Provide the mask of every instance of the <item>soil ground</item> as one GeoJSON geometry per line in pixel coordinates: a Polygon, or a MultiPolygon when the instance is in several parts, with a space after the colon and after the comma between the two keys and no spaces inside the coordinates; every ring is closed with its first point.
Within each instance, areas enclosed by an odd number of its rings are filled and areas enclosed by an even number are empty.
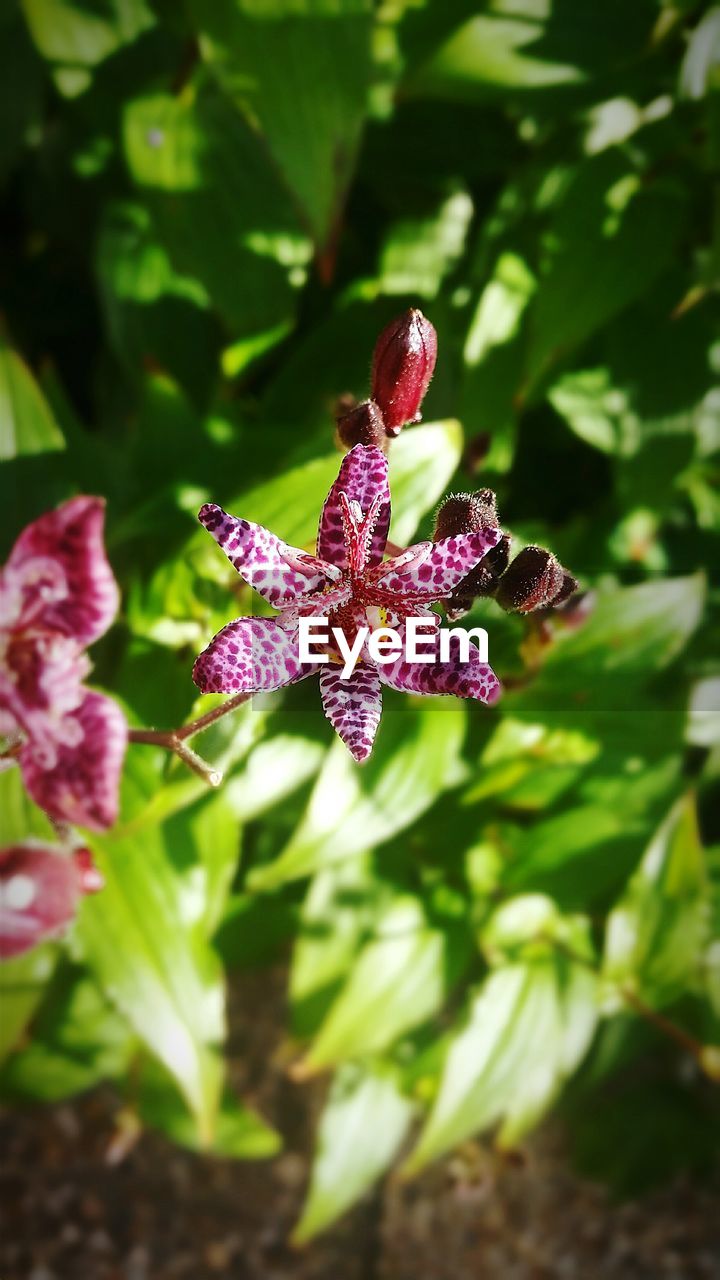
{"type": "Polygon", "coordinates": [[[302,1280],[720,1280],[720,1217],[717,1194],[684,1184],[674,1185],[633,1204],[611,1204],[602,1189],[580,1179],[570,1170],[558,1132],[546,1128],[528,1146],[524,1160],[499,1160],[477,1147],[438,1165],[409,1186],[390,1181],[332,1230],[304,1251],[293,1251],[286,1243],[305,1191],[314,1120],[322,1100],[322,1086],[293,1085],[272,1057],[278,1042],[282,975],[278,975],[272,999],[266,974],[242,979],[236,992],[230,1055],[234,1084],[282,1131],[288,1146],[271,1162],[240,1163],[191,1155],[152,1133],[144,1134],[118,1163],[108,1163],[120,1102],[110,1089],[102,1088],[71,1103],[4,1113],[0,1118],[2,1206],[5,1220],[0,1241],[0,1280],[302,1280]]]}

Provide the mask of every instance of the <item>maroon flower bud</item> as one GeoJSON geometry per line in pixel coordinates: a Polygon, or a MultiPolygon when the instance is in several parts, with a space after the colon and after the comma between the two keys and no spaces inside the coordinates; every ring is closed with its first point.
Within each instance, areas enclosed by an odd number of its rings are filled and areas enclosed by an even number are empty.
{"type": "Polygon", "coordinates": [[[383,450],[387,448],[388,440],[382,413],[373,400],[366,400],[352,407],[337,418],[338,437],[347,450],[359,444],[379,447],[383,450]]]}
{"type": "Polygon", "coordinates": [[[489,489],[483,489],[473,493],[450,494],[442,503],[436,513],[433,540],[498,527],[497,502],[495,493],[489,489]]]}
{"type": "MultiPolygon", "coordinates": [[[[436,515],[434,540],[489,528],[499,528],[496,494],[488,488],[472,493],[451,494],[441,505],[436,515]]],[[[457,586],[445,602],[446,614],[450,620],[457,620],[469,611],[475,598],[493,595],[498,582],[508,563],[510,550],[510,535],[504,534],[499,543],[486,554],[481,561],[457,586]]]]}
{"type": "Polygon", "coordinates": [[[421,418],[420,409],[435,367],[437,352],[437,336],[434,327],[418,309],[410,309],[387,326],[378,338],[373,355],[371,396],[382,412],[388,436],[396,436],[405,424],[419,422],[421,418]]]}
{"type": "Polygon", "coordinates": [[[502,576],[496,594],[496,600],[506,611],[531,612],[551,605],[562,591],[565,584],[565,571],[552,553],[538,546],[528,546],[522,550],[502,576]]]}
{"type": "Polygon", "coordinates": [[[553,607],[556,608],[567,603],[572,595],[577,591],[578,585],[577,579],[568,570],[563,570],[563,579],[561,587],[558,593],[555,597],[552,602],[553,607]]]}
{"type": "Polygon", "coordinates": [[[89,850],[82,848],[69,852],[56,846],[33,840],[0,849],[0,958],[5,959],[25,952],[47,938],[55,937],[73,921],[80,898],[86,893],[98,891],[103,885],[102,877],[94,864],[89,850]]]}

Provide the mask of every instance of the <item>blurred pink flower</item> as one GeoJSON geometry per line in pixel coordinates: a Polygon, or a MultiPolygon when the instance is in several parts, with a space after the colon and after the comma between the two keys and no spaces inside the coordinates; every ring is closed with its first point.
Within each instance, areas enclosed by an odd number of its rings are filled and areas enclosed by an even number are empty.
{"type": "Polygon", "coordinates": [[[203,692],[261,692],[293,683],[319,670],[322,705],[333,726],[358,762],[369,757],[381,714],[381,682],[393,688],[417,694],[447,694],[494,703],[500,692],[500,684],[490,667],[478,659],[463,664],[455,652],[447,663],[438,659],[439,618],[428,606],[445,598],[502,537],[501,529],[489,528],[417,544],[388,560],[383,561],[390,520],[390,498],[387,459],[379,448],[358,444],[346,455],[321,513],[316,556],[288,546],[265,528],[230,515],[214,504],[204,505],[198,517],[248,583],[279,612],[279,618],[243,617],[225,626],[196,661],[192,677],[203,692]],[[339,628],[351,644],[361,628],[395,627],[401,634],[408,616],[432,618],[436,634],[425,637],[428,645],[435,643],[434,661],[411,665],[401,653],[389,664],[376,663],[365,646],[350,678],[342,679],[337,652],[330,651],[331,665],[301,663],[299,656],[298,620],[301,615],[327,617],[331,628],[339,628]]]}
{"type": "Polygon", "coordinates": [[[0,850],[0,960],[21,954],[46,939],[56,937],[74,920],[80,898],[85,894],[98,891],[103,885],[102,876],[94,864],[89,850],[83,847],[70,851],[38,841],[29,840],[0,850]]]}
{"type": "Polygon", "coordinates": [[[92,665],[84,651],[108,629],[118,609],[118,589],[105,553],[103,541],[104,505],[102,499],[79,496],[35,520],[21,533],[0,576],[0,732],[14,744],[26,787],[33,800],[53,818],[97,830],[111,826],[117,815],[119,777],[127,739],[126,722],[116,702],[83,686],[92,665]]]}

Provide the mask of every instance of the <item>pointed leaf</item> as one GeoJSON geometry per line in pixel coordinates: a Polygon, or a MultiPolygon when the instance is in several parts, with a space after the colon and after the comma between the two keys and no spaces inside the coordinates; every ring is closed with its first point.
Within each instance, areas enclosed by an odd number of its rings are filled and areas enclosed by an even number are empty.
{"type": "Polygon", "coordinates": [[[499,1137],[501,1145],[512,1145],[538,1121],[587,1050],[596,1023],[595,976],[588,970],[558,957],[500,968],[489,977],[471,1005],[469,1020],[450,1044],[435,1105],[406,1168],[414,1173],[470,1136],[504,1120],[499,1137]]]}
{"type": "Polygon", "coordinates": [[[310,1190],[299,1222],[293,1234],[295,1244],[306,1243],[353,1205],[389,1167],[403,1140],[412,1116],[412,1103],[400,1092],[394,1076],[386,1069],[349,1066],[340,1070],[335,1077],[327,1105],[320,1120],[316,1152],[312,1170],[310,1190]]]}
{"type": "Polygon", "coordinates": [[[694,797],[689,795],[678,801],[656,833],[621,899],[608,916],[603,975],[613,984],[629,983],[653,1003],[666,1004],[701,977],[704,948],[710,933],[710,894],[703,850],[699,835],[694,797]]]}
{"type": "Polygon", "coordinates": [[[270,889],[385,842],[430,807],[438,795],[458,780],[459,755],[465,728],[465,708],[456,703],[439,706],[437,701],[429,699],[395,705],[386,716],[371,759],[360,769],[339,741],[329,751],[303,818],[277,861],[256,869],[249,876],[249,888],[258,891],[270,889]]]}
{"type": "Polygon", "coordinates": [[[65,445],[63,435],[46,400],[26,365],[0,336],[0,459],[5,460],[24,455],[64,449],[65,445]]]}
{"type": "Polygon", "coordinates": [[[220,1070],[215,1051],[224,1034],[223,987],[216,957],[182,915],[182,894],[159,829],[145,829],[141,838],[105,838],[94,842],[98,865],[106,881],[103,891],[84,902],[77,928],[87,961],[105,992],[121,1010],[138,1035],[174,1077],[196,1119],[201,1142],[211,1142],[220,1087],[220,1070]]]}
{"type": "Polygon", "coordinates": [[[332,5],[309,3],[299,6],[250,7],[239,0],[217,0],[210,6],[194,1],[192,7],[201,31],[203,54],[228,94],[261,134],[319,247],[325,248],[352,174],[366,110],[371,69],[370,48],[372,21],[370,5],[361,0],[332,5]]]}

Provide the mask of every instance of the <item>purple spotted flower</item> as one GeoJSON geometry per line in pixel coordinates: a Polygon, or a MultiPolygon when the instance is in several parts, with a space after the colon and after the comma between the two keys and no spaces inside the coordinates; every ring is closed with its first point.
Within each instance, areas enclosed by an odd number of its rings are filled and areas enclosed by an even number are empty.
{"type": "Polygon", "coordinates": [[[265,528],[230,515],[214,504],[204,505],[198,516],[244,579],[280,613],[277,618],[244,617],[225,625],[195,662],[193,678],[202,692],[251,693],[276,689],[319,671],[322,702],[327,717],[358,762],[369,757],[381,714],[381,684],[416,694],[449,694],[493,703],[500,694],[500,684],[489,666],[477,658],[463,663],[456,648],[450,648],[450,661],[439,661],[439,618],[429,607],[446,596],[500,539],[502,531],[492,528],[414,545],[393,558],[383,561],[390,519],[390,501],[387,460],[379,448],[357,444],[345,457],[321,513],[316,556],[287,545],[265,528]],[[339,628],[350,644],[362,628],[392,627],[402,634],[408,616],[432,619],[431,633],[425,637],[431,662],[409,663],[403,651],[388,664],[375,663],[365,644],[352,674],[343,680],[341,656],[332,642],[328,647],[329,664],[300,662],[298,629],[301,616],[328,617],[329,628],[339,628]]]}
{"type": "Polygon", "coordinates": [[[99,498],[78,496],[34,521],[21,533],[0,576],[0,733],[9,741],[20,764],[26,788],[34,801],[54,819],[101,831],[116,818],[119,777],[127,739],[125,719],[115,701],[84,686],[91,665],[84,650],[108,629],[118,608],[118,589],[103,546],[104,504],[99,498]]]}

